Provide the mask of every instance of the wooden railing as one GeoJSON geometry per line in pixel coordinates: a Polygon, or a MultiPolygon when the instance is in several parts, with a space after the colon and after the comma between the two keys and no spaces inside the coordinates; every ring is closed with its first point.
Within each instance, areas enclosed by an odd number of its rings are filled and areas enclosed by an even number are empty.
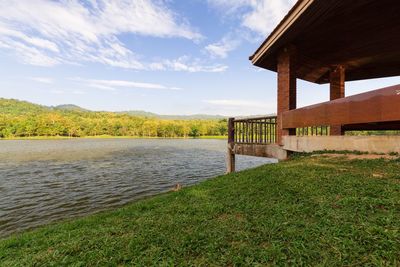
{"type": "Polygon", "coordinates": [[[232,143],[243,144],[270,144],[276,142],[276,128],[277,116],[268,116],[266,117],[240,118],[237,119],[233,118],[229,119],[228,131],[229,133],[228,142],[232,143]]]}

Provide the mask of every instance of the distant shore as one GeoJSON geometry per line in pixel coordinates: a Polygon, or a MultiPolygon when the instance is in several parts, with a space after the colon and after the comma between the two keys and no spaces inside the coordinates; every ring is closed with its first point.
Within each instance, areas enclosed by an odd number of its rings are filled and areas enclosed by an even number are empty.
{"type": "Polygon", "coordinates": [[[92,136],[78,137],[56,136],[41,136],[23,137],[1,138],[0,139],[1,140],[59,140],[80,139],[220,139],[224,140],[227,139],[227,136],[209,136],[187,137],[156,137],[134,136],[118,136],[104,135],[100,135],[98,136],[92,136]]]}

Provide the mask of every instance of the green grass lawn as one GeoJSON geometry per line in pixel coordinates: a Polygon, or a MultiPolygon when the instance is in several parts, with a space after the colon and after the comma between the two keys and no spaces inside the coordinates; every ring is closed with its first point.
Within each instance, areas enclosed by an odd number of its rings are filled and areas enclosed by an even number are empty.
{"type": "Polygon", "coordinates": [[[298,156],[292,160],[215,178],[192,187],[139,201],[119,209],[65,222],[55,224],[0,240],[0,266],[63,266],[67,265],[80,266],[109,266],[132,265],[138,266],[203,265],[211,266],[256,265],[298,265],[327,266],[400,265],[400,160],[350,160],[317,156],[298,156]]]}

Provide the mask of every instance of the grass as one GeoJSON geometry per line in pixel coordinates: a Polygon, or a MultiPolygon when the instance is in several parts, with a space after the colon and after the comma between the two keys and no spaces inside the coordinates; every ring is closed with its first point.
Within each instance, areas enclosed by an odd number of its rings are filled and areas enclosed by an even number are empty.
{"type": "Polygon", "coordinates": [[[223,139],[227,139],[227,136],[210,136],[188,137],[156,137],[134,136],[121,136],[103,135],[100,135],[96,136],[75,137],[59,136],[43,136],[21,137],[0,138],[0,140],[55,140],[76,139],[223,139]]]}
{"type": "Polygon", "coordinates": [[[0,240],[0,266],[88,266],[101,265],[114,266],[129,265],[140,266],[201,265],[205,266],[276,265],[346,266],[377,265],[400,265],[400,160],[349,160],[344,157],[332,158],[320,156],[297,156],[292,160],[215,178],[192,187],[142,200],[113,211],[104,212],[87,217],[55,224],[0,240]]]}

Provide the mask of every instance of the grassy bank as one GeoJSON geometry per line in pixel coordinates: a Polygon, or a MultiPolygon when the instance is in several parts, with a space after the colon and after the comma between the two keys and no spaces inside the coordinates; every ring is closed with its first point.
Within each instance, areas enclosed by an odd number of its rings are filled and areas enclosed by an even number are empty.
{"type": "Polygon", "coordinates": [[[239,173],[218,177],[180,191],[164,194],[134,203],[114,211],[105,212],[84,218],[56,224],[5,239],[0,241],[0,266],[40,266],[45,265],[62,266],[72,264],[76,266],[95,265],[176,265],[268,265],[272,264],[337,266],[342,265],[400,265],[400,160],[352,160],[319,156],[305,156],[277,164],[264,166],[239,173]]]}
{"type": "Polygon", "coordinates": [[[0,140],[57,140],[78,139],[220,139],[224,140],[227,139],[227,136],[210,136],[188,137],[155,137],[133,136],[120,136],[104,135],[100,135],[98,136],[93,136],[77,137],[55,136],[42,136],[24,137],[2,138],[0,138],[0,140]]]}

